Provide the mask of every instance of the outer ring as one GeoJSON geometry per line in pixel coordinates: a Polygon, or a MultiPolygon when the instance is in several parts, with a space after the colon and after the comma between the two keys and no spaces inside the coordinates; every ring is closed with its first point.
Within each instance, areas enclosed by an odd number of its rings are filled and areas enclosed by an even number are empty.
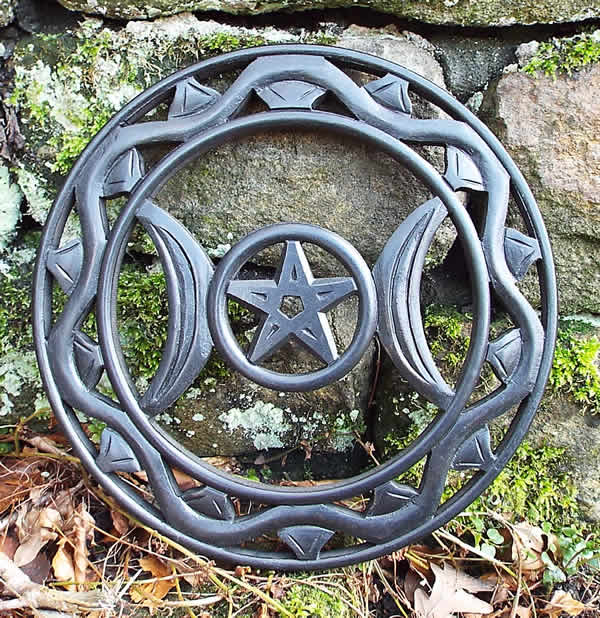
{"type": "Polygon", "coordinates": [[[235,561],[260,567],[295,570],[317,568],[326,569],[372,559],[416,541],[445,523],[457,514],[489,485],[514,453],[530,425],[542,396],[551,368],[557,328],[558,309],[555,275],[550,244],[545,227],[534,198],[521,173],[499,141],[482,122],[445,91],[419,75],[394,63],[360,52],[324,46],[281,45],[243,50],[208,60],[171,76],[147,90],[112,118],[91,142],[75,165],[50,214],[41,239],[34,275],[32,304],[34,339],[42,380],[56,416],[77,455],[104,488],[118,499],[122,506],[143,522],[201,554],[230,563],[235,561]],[[516,417],[498,452],[497,465],[475,476],[459,495],[444,503],[433,518],[397,539],[377,546],[361,546],[328,554],[318,560],[304,561],[276,556],[261,557],[239,550],[215,547],[178,532],[145,505],[139,502],[118,477],[104,474],[95,461],[96,449],[86,436],[71,408],[63,402],[51,369],[46,341],[51,327],[51,277],[45,266],[48,253],[58,245],[69,212],[77,174],[82,171],[86,159],[120,123],[134,122],[164,98],[165,89],[174,86],[180,79],[197,74],[201,78],[216,69],[223,71],[237,69],[258,56],[298,53],[321,56],[350,68],[371,72],[377,75],[391,73],[409,81],[414,91],[428,99],[454,118],[468,123],[487,144],[511,176],[512,192],[530,231],[538,240],[542,259],[537,267],[542,293],[542,319],[546,334],[541,364],[532,392],[521,404],[516,417]]]}
{"type": "Polygon", "coordinates": [[[255,382],[273,390],[290,391],[305,391],[317,389],[343,377],[358,363],[372,340],[377,324],[377,305],[375,284],[369,268],[360,254],[350,243],[335,233],[314,225],[302,224],[276,224],[251,233],[234,246],[221,261],[215,270],[209,289],[207,301],[207,317],[214,345],[236,370],[255,382]],[[338,259],[352,274],[358,288],[359,308],[356,331],[350,345],[334,363],[322,369],[305,374],[283,374],[263,368],[250,362],[239,345],[229,323],[227,311],[227,286],[247,261],[266,247],[287,240],[305,241],[319,246],[338,259]]]}

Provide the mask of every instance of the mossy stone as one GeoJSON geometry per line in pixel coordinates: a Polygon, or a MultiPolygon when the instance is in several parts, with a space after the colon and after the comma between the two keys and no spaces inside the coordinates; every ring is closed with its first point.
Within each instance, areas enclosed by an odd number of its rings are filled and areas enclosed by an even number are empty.
{"type": "MultiPolygon", "coordinates": [[[[173,408],[159,417],[160,424],[177,438],[183,446],[200,456],[230,455],[245,455],[272,449],[308,448],[320,452],[345,452],[353,446],[356,431],[361,435],[364,431],[366,409],[370,392],[370,380],[374,358],[374,348],[370,347],[357,366],[341,380],[317,390],[301,393],[280,393],[260,386],[232,371],[215,356],[185,396],[181,398],[173,408]]],[[[334,336],[341,350],[351,342],[356,321],[355,304],[343,303],[328,314],[334,336]]],[[[291,342],[269,364],[269,369],[284,373],[304,373],[311,362],[311,355],[301,347],[291,342]]]]}
{"type": "Polygon", "coordinates": [[[401,17],[437,24],[472,26],[505,26],[515,24],[557,23],[583,20],[598,17],[600,13],[599,5],[591,0],[543,0],[534,3],[521,0],[362,0],[356,2],[349,0],[272,0],[257,3],[251,0],[178,0],[174,2],[167,0],[58,0],[69,9],[121,19],[142,19],[188,11],[221,11],[226,13],[251,15],[281,10],[292,11],[360,6],[401,17]]]}
{"type": "MultiPolygon", "coordinates": [[[[561,310],[565,314],[584,312],[599,313],[600,309],[600,161],[597,154],[600,147],[600,102],[596,94],[600,86],[600,64],[594,64],[570,75],[561,74],[554,78],[539,73],[534,77],[518,71],[511,72],[501,77],[486,93],[480,112],[483,119],[498,136],[522,172],[539,205],[553,248],[561,310]]],[[[533,272],[522,283],[521,287],[534,304],[539,305],[536,276],[533,272]]]]}

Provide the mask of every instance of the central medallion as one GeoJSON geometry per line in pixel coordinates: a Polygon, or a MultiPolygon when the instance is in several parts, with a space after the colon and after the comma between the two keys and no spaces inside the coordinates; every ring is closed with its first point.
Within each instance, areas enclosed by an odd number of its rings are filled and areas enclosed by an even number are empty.
{"type": "Polygon", "coordinates": [[[261,385],[277,390],[304,391],[321,387],[343,376],[357,364],[375,333],[377,309],[375,284],[369,268],[355,248],[338,235],[318,226],[302,224],[277,224],[258,230],[233,247],[217,267],[208,295],[208,309],[209,325],[215,345],[234,368],[261,385]],[[283,374],[260,367],[260,363],[268,359],[285,344],[293,340],[298,342],[326,366],[322,369],[303,374],[283,374]],[[359,297],[359,318],[355,335],[348,349],[339,355],[326,313],[353,294],[359,297]],[[247,351],[242,350],[229,326],[227,312],[227,298],[235,300],[259,316],[259,324],[247,351]],[[243,266],[265,248],[279,243],[284,243],[281,261],[273,279],[248,280],[236,278],[243,266]],[[304,242],[319,246],[341,262],[352,276],[344,277],[315,278],[301,243],[304,242]]]}
{"type": "Polygon", "coordinates": [[[326,313],[358,290],[354,281],[351,277],[321,278],[315,280],[300,241],[286,241],[280,265],[274,280],[233,280],[228,286],[227,295],[261,316],[259,325],[248,350],[247,357],[254,365],[268,358],[290,340],[297,340],[328,366],[338,358],[338,352],[326,313]]]}

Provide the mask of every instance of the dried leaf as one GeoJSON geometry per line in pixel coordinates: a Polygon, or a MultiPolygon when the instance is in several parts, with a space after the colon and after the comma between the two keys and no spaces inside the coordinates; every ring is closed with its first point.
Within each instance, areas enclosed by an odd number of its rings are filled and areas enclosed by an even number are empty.
{"type": "Polygon", "coordinates": [[[435,576],[435,580],[430,596],[422,589],[416,589],[414,596],[414,607],[416,614],[419,618],[452,618],[456,612],[486,614],[493,612],[493,607],[488,603],[478,598],[471,593],[493,590],[493,586],[488,582],[472,577],[445,564],[443,570],[434,563],[431,563],[431,568],[435,576]]]}
{"type": "Polygon", "coordinates": [[[559,617],[563,611],[570,616],[579,616],[584,610],[592,608],[573,598],[569,592],[560,590],[556,590],[547,606],[541,613],[550,617],[551,618],[559,618],[559,617]]]}
{"type": "Polygon", "coordinates": [[[2,553],[10,559],[12,560],[15,552],[19,544],[17,538],[11,533],[10,533],[0,536],[0,553],[2,553]]]}
{"type": "MultiPolygon", "coordinates": [[[[160,580],[131,587],[131,597],[133,601],[148,607],[159,607],[161,599],[163,599],[175,585],[175,578],[160,580]]],[[[156,578],[162,578],[172,575],[168,565],[158,558],[150,555],[140,559],[139,563],[142,568],[150,573],[156,578]]]]}
{"type": "Polygon", "coordinates": [[[235,569],[235,576],[245,581],[245,576],[250,573],[251,573],[251,567],[238,565],[235,569]]]}
{"type": "Polygon", "coordinates": [[[36,510],[27,514],[38,515],[34,518],[28,517],[24,520],[17,521],[17,527],[19,538],[21,544],[15,552],[14,562],[17,567],[30,563],[37,556],[39,552],[48,542],[57,538],[57,534],[54,529],[62,519],[60,513],[54,509],[47,507],[38,511],[36,510]]]}
{"type": "Polygon", "coordinates": [[[430,563],[435,554],[434,550],[425,545],[411,545],[409,551],[406,552],[404,556],[408,561],[409,567],[421,578],[427,577],[430,572],[430,563]]]}
{"type": "Polygon", "coordinates": [[[34,583],[43,584],[50,574],[51,565],[45,552],[40,552],[33,561],[21,567],[21,569],[34,583]]]}
{"type": "Polygon", "coordinates": [[[27,442],[35,447],[40,451],[56,455],[64,455],[65,453],[53,440],[47,437],[41,436],[34,436],[26,439],[27,442]]]}
{"type": "Polygon", "coordinates": [[[46,482],[41,475],[41,466],[42,462],[40,459],[28,460],[22,460],[8,458],[4,459],[0,468],[0,513],[17,503],[26,498],[31,488],[35,486],[46,482]]]}
{"type": "Polygon", "coordinates": [[[412,606],[414,603],[414,595],[420,584],[423,580],[423,578],[412,570],[408,570],[405,576],[402,584],[402,588],[407,599],[412,606]]]}
{"type": "Polygon", "coordinates": [[[75,510],[74,508],[73,497],[79,489],[83,486],[83,481],[72,488],[62,490],[53,497],[52,503],[53,507],[59,512],[64,520],[67,521],[71,519],[75,510]]]}
{"type": "Polygon", "coordinates": [[[543,530],[524,521],[518,524],[513,527],[513,535],[512,558],[520,567],[522,571],[537,571],[546,567],[541,558],[544,548],[543,530]]]}
{"type": "Polygon", "coordinates": [[[208,569],[203,568],[199,565],[195,564],[190,566],[183,562],[178,563],[178,570],[184,580],[194,588],[198,588],[203,584],[207,582],[209,578],[209,574],[208,569]]]}
{"type": "MultiPolygon", "coordinates": [[[[35,559],[31,562],[21,567],[22,572],[26,574],[32,581],[38,584],[44,583],[48,576],[50,571],[50,563],[44,553],[38,553],[35,559]]],[[[10,532],[0,537],[0,552],[10,559],[13,560],[16,551],[19,545],[19,542],[12,532],[10,532]]],[[[4,588],[0,582],[0,597],[4,588]]]]}
{"type": "Polygon", "coordinates": [[[234,457],[218,456],[208,457],[201,458],[204,463],[211,465],[224,471],[231,473],[235,473],[239,471],[240,467],[238,461],[234,457]]]}
{"type": "Polygon", "coordinates": [[[115,510],[111,510],[110,513],[113,525],[114,528],[118,535],[123,536],[129,531],[129,522],[127,518],[120,512],[115,510]]]}
{"type": "Polygon", "coordinates": [[[270,618],[273,616],[272,615],[267,604],[265,603],[261,603],[254,614],[253,618],[270,618]]]}
{"type": "MultiPolygon", "coordinates": [[[[65,613],[61,615],[80,616],[82,610],[87,611],[98,607],[100,603],[101,591],[80,592],[62,591],[45,587],[34,582],[6,556],[0,553],[0,580],[4,581],[8,589],[23,602],[23,607],[34,609],[55,610],[65,613]]],[[[37,616],[40,612],[35,612],[37,616]]]]}
{"type": "Polygon", "coordinates": [[[73,554],[75,581],[80,582],[82,585],[86,580],[86,575],[89,562],[88,555],[87,542],[93,540],[95,522],[93,518],[86,508],[85,503],[81,502],[76,511],[74,517],[74,545],[73,554]]]}
{"type": "MultiPolygon", "coordinates": [[[[76,580],[74,566],[70,550],[65,546],[68,540],[64,537],[59,540],[58,549],[52,561],[52,566],[55,576],[58,581],[71,581],[76,580]]],[[[71,584],[65,587],[68,589],[74,589],[74,585],[71,584]]]]}
{"type": "Polygon", "coordinates": [[[280,482],[280,486],[301,487],[310,487],[330,484],[335,482],[335,479],[309,480],[304,480],[298,481],[285,479],[280,482]]]}
{"type": "Polygon", "coordinates": [[[275,583],[273,583],[270,588],[270,593],[272,597],[276,600],[279,600],[285,597],[285,588],[282,586],[275,583]]]}
{"type": "MultiPolygon", "coordinates": [[[[191,488],[197,487],[203,485],[201,483],[186,473],[176,468],[171,468],[176,482],[181,490],[184,491],[191,488]]],[[[145,471],[140,471],[133,473],[136,477],[144,481],[148,481],[147,475],[145,471]]]]}

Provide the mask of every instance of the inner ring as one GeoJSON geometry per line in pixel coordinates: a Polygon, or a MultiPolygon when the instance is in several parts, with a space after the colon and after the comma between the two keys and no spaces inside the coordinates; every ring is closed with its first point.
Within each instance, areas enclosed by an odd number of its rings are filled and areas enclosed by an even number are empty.
{"type": "Polygon", "coordinates": [[[225,359],[236,369],[255,382],[272,389],[292,392],[313,390],[326,385],[346,375],[359,361],[372,340],[377,324],[377,305],[375,284],[368,266],[355,248],[340,236],[321,227],[305,224],[276,224],[249,234],[232,248],[221,261],[215,271],[210,285],[207,302],[208,321],[214,345],[225,359]],[[227,314],[227,286],[249,259],[268,246],[287,240],[305,241],[320,246],[340,261],[350,272],[356,284],[360,304],[356,330],[349,346],[340,357],[327,367],[305,374],[283,374],[263,368],[250,362],[240,347],[230,326],[227,314]]]}
{"type": "Polygon", "coordinates": [[[487,268],[481,244],[471,219],[453,191],[436,170],[406,144],[375,127],[353,119],[325,112],[286,111],[282,112],[266,112],[236,119],[205,131],[176,149],[157,164],[138,186],[115,223],[104,254],[99,280],[97,309],[99,339],[105,359],[110,357],[117,362],[107,364],[109,376],[121,404],[138,428],[155,448],[172,464],[206,484],[221,491],[267,504],[316,504],[348,498],[365,493],[398,476],[425,456],[451,429],[470,396],[478,378],[478,372],[465,372],[460,376],[454,396],[448,407],[413,444],[388,462],[355,477],[309,489],[302,488],[269,486],[230,475],[202,461],[191,453],[185,452],[177,442],[158,428],[140,407],[130,383],[129,374],[123,360],[118,334],[112,326],[119,268],[138,208],[161,189],[165,183],[191,160],[225,142],[262,131],[295,128],[319,128],[359,139],[386,153],[416,175],[445,205],[459,234],[470,265],[472,280],[478,283],[473,289],[474,323],[465,365],[482,366],[487,351],[490,304],[487,268]]]}

